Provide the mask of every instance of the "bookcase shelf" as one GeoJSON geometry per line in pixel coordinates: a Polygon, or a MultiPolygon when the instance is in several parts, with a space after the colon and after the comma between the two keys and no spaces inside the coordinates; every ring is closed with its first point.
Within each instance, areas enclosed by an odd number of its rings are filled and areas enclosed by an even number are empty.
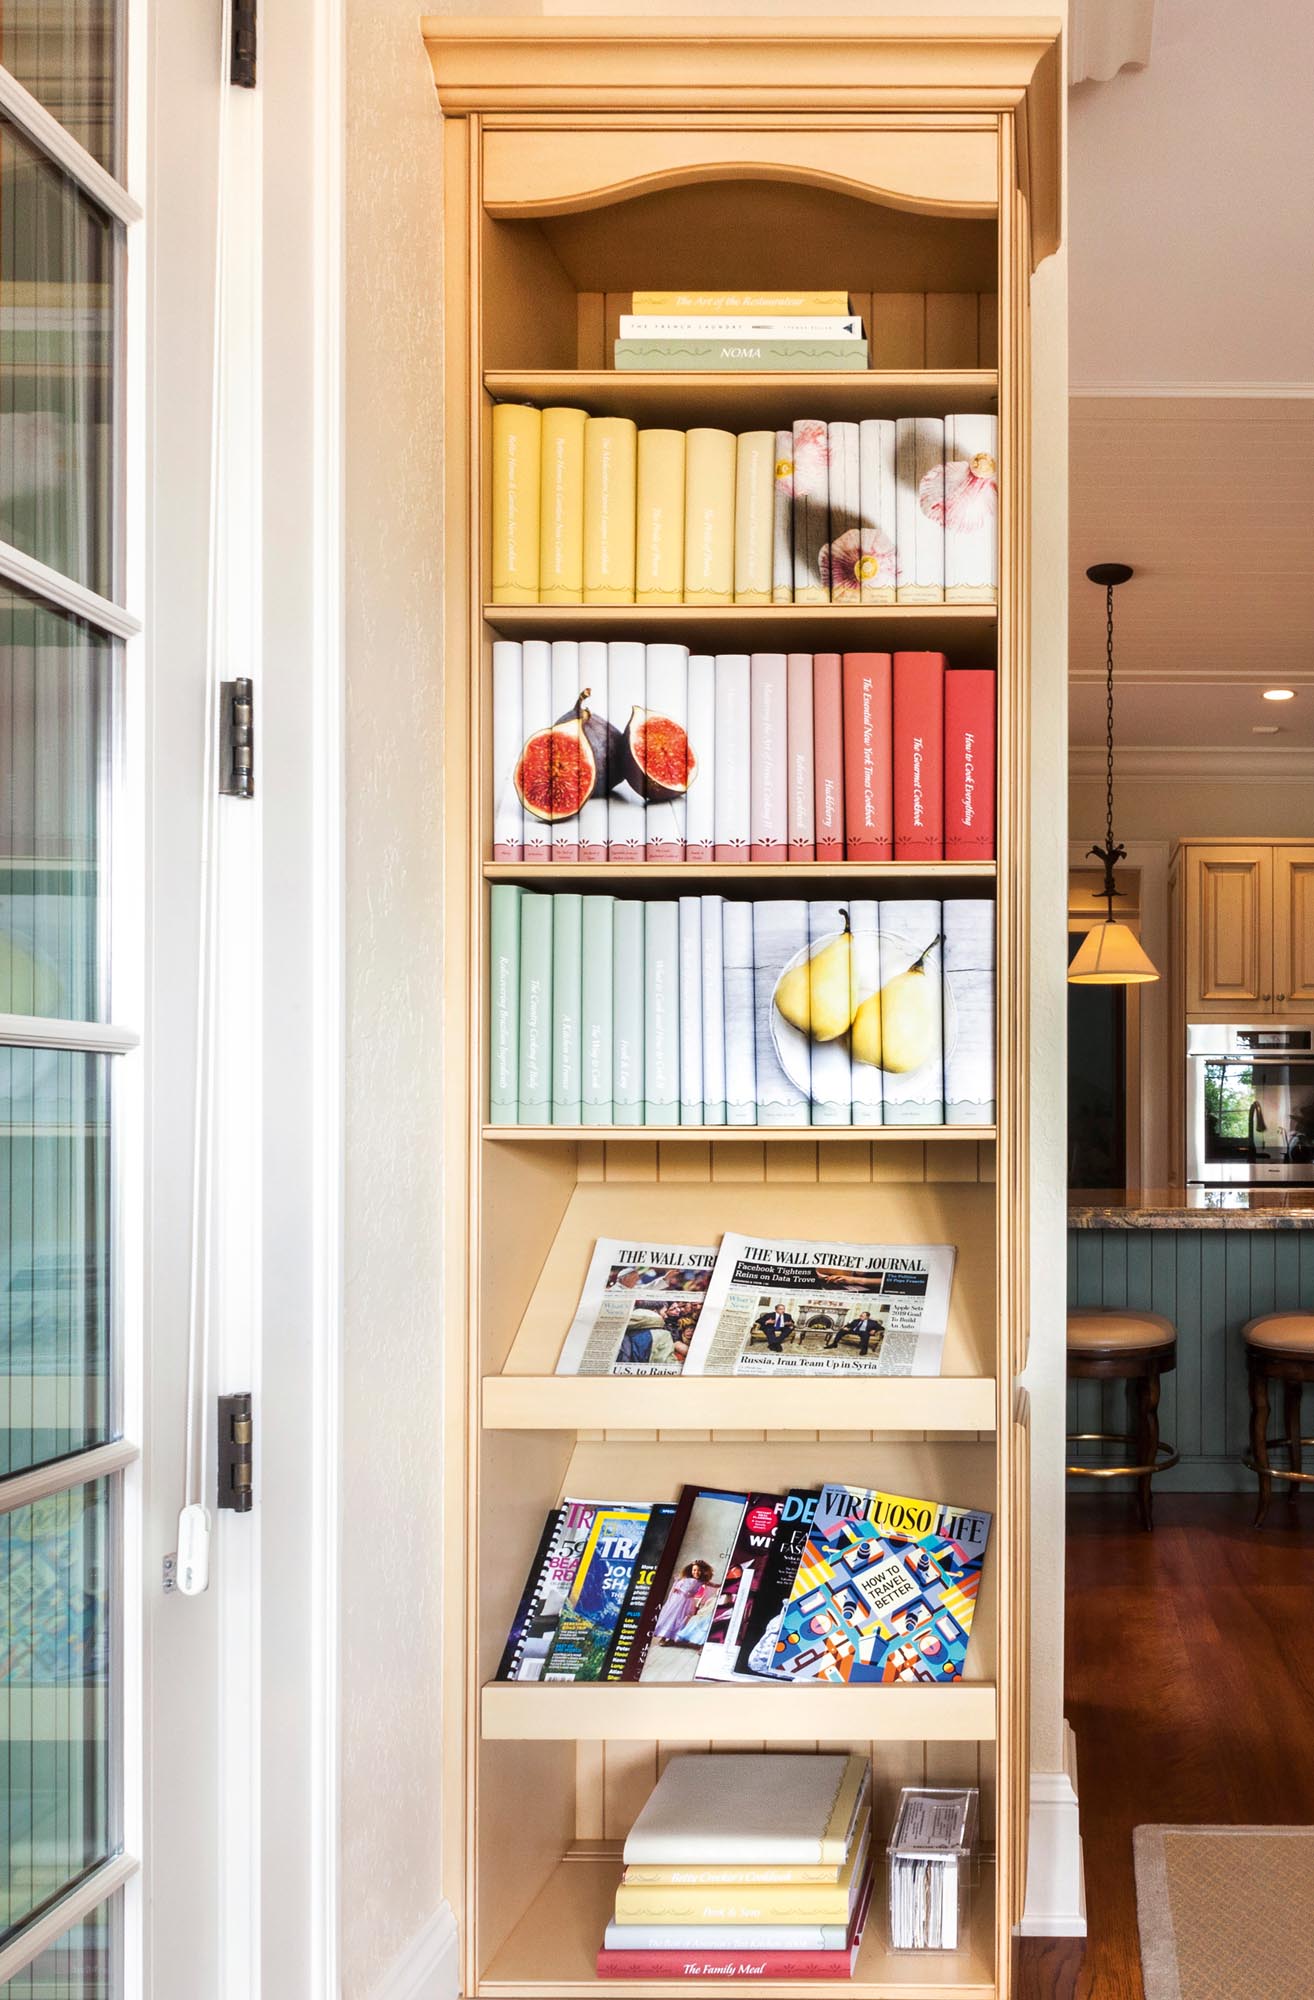
{"type": "Polygon", "coordinates": [[[875,1432],[990,1433],[995,1428],[996,1388],[994,1377],[870,1378],[791,1377],[788,1382],[756,1378],[636,1379],[507,1374],[484,1378],[481,1420],[487,1429],[652,1432],[714,1430],[719,1434],[770,1429],[781,1434],[856,1429],[875,1432]]]}
{"type": "Polygon", "coordinates": [[[993,664],[997,618],[995,605],[961,604],[861,606],[834,605],[700,606],[488,604],[482,614],[489,629],[502,636],[669,639],[713,651],[800,647],[807,650],[833,650],[878,645],[885,650],[944,650],[959,664],[993,664]]]}
{"type": "Polygon", "coordinates": [[[993,1741],[996,1733],[997,1691],[992,1683],[966,1679],[956,1685],[861,1688],[846,1686],[701,1685],[488,1683],[481,1692],[481,1724],[486,1741],[694,1741],[709,1739],[727,1743],[847,1743],[853,1740],[967,1742],[993,1741]]]}
{"type": "Polygon", "coordinates": [[[582,1140],[677,1143],[775,1143],[800,1140],[858,1144],[940,1143],[993,1141],[997,1135],[997,1126],[906,1126],[902,1127],[742,1126],[577,1126],[484,1125],[481,1136],[488,1141],[573,1142],[582,1140]]]}
{"type": "Polygon", "coordinates": [[[542,371],[488,370],[483,386],[494,400],[585,407],[591,415],[626,415],[641,423],[718,426],[738,430],[780,425],[805,416],[836,420],[995,411],[998,400],[998,375],[995,369],[764,373],[645,372],[585,369],[542,371]]]}
{"type": "Polygon", "coordinates": [[[605,890],[624,883],[641,881],[647,889],[653,882],[742,884],[746,888],[771,882],[850,883],[873,881],[913,888],[959,883],[994,882],[998,870],[995,861],[957,862],[855,862],[815,861],[779,863],[590,863],[542,862],[484,863],[482,871],[485,880],[531,884],[568,884],[605,890]]]}

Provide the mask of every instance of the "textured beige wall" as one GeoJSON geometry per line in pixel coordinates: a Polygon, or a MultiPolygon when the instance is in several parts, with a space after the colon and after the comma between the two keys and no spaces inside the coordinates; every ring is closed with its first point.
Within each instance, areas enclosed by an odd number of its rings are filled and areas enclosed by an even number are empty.
{"type": "MultiPolygon", "coordinates": [[[[1307,780],[1255,779],[1232,781],[1166,778],[1152,782],[1126,781],[1115,784],[1115,825],[1119,840],[1173,840],[1182,836],[1253,836],[1257,838],[1314,838],[1314,785],[1307,780]]],[[[1104,781],[1081,778],[1070,781],[1070,820],[1073,840],[1102,839],[1105,811],[1104,781]]]]}

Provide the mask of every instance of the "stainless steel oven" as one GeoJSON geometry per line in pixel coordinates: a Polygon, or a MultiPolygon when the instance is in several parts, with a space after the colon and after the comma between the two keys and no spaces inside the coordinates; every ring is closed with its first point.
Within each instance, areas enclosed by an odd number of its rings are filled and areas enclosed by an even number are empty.
{"type": "Polygon", "coordinates": [[[1314,1183],[1314,1029],[1271,1026],[1235,1026],[1204,1024],[1187,1028],[1187,1180],[1192,1186],[1314,1183]]]}

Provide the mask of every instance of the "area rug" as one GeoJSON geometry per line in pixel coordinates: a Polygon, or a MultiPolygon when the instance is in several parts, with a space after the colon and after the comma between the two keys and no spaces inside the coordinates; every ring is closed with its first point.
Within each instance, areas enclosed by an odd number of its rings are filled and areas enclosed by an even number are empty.
{"type": "Polygon", "coordinates": [[[1140,1946],[1146,2000],[1309,2000],[1314,1987],[1310,1940],[1314,1911],[1314,1827],[1141,1826],[1134,1830],[1134,1848],[1140,1946]]]}

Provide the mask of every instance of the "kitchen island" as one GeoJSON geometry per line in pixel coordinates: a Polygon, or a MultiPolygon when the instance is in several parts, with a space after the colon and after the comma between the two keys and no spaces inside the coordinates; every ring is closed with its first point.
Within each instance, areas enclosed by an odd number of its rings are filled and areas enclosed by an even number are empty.
{"type": "MultiPolygon", "coordinates": [[[[1241,1327],[1252,1316],[1278,1310],[1314,1309],[1314,1188],[1073,1190],[1069,1196],[1069,1305],[1138,1308],[1167,1315],[1178,1328],[1177,1369],[1164,1377],[1160,1415],[1162,1436],[1180,1451],[1181,1462],[1156,1480],[1157,1491],[1254,1491],[1254,1478],[1240,1462],[1248,1440],[1249,1406],[1241,1327]]],[[[1068,1430],[1112,1431],[1126,1428],[1124,1387],[1085,1382],[1068,1387],[1068,1430]]],[[[1130,1493],[1130,1481],[1070,1481],[1074,1490],[1104,1494],[1130,1493]]],[[[1314,1390],[1307,1392],[1306,1435],[1314,1412],[1314,1390]]]]}

